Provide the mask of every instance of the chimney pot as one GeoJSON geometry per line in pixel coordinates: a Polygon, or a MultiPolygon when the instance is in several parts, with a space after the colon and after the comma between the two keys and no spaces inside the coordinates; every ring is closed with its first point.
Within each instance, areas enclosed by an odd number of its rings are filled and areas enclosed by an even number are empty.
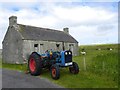
{"type": "Polygon", "coordinates": [[[16,16],[13,16],[9,17],[9,26],[17,25],[17,17],[16,16]]]}
{"type": "Polygon", "coordinates": [[[63,28],[63,31],[68,34],[69,34],[69,28],[65,27],[67,28],[63,28]]]}

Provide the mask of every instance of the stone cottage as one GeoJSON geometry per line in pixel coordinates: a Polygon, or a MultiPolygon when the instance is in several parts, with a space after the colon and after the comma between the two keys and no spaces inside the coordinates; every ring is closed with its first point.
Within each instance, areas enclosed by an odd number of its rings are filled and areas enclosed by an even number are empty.
{"type": "Polygon", "coordinates": [[[35,51],[41,54],[44,53],[45,53],[45,51],[50,49],[59,51],[64,50],[68,50],[70,49],[73,53],[74,56],[78,55],[78,42],[69,34],[69,30],[68,28],[64,28],[63,31],[56,30],[52,29],[38,27],[26,25],[18,24],[17,22],[17,18],[16,16],[13,16],[9,17],[9,26],[3,41],[2,43],[3,47],[3,51],[2,53],[3,57],[3,62],[10,63],[18,63],[22,64],[24,61],[25,60],[27,61],[29,57],[30,54],[34,51],[35,51]]]}

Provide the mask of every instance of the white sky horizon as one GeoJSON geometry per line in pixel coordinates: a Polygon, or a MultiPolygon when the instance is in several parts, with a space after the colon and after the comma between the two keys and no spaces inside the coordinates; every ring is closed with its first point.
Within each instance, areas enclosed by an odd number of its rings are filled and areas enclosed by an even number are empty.
{"type": "Polygon", "coordinates": [[[20,1],[22,2],[17,2],[14,0],[8,0],[12,2],[5,1],[7,0],[3,0],[1,1],[0,2],[0,48],[2,48],[2,42],[8,27],[9,23],[9,17],[13,15],[16,16],[17,16],[17,20],[19,24],[29,25],[39,27],[55,29],[60,30],[62,31],[64,27],[68,27],[70,35],[72,35],[79,43],[79,45],[84,45],[101,44],[105,44],[118,43],[118,1],[120,0],[97,0],[97,3],[96,0],[86,0],[92,2],[84,2],[81,0],[81,2],[78,0],[68,0],[68,2],[60,2],[60,0],[50,0],[50,2],[49,2],[45,0],[45,2],[41,2],[37,0],[31,0],[31,2],[27,2],[28,0],[25,2],[22,0],[20,1]]]}

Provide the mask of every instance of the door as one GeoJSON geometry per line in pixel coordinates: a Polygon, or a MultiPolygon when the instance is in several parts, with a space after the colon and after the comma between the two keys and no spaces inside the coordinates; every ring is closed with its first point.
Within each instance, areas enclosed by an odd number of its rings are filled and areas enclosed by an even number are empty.
{"type": "Polygon", "coordinates": [[[69,50],[73,52],[72,53],[74,52],[74,45],[73,44],[69,44],[69,50]]]}
{"type": "Polygon", "coordinates": [[[44,52],[44,48],[43,50],[44,47],[43,46],[45,45],[41,44],[40,45],[40,54],[43,54],[44,52]]]}
{"type": "Polygon", "coordinates": [[[34,51],[36,52],[40,51],[39,50],[38,44],[34,44],[34,51]]]}

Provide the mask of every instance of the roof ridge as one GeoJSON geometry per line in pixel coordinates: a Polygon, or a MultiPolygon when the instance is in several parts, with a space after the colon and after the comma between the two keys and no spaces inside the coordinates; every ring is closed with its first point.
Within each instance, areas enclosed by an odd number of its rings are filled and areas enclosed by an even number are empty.
{"type": "Polygon", "coordinates": [[[64,31],[61,31],[57,29],[53,29],[40,27],[30,25],[18,24],[16,25],[20,25],[25,26],[36,28],[47,30],[55,31],[60,32],[62,32],[66,34],[64,31]]]}
{"type": "Polygon", "coordinates": [[[20,29],[21,31],[20,32],[23,36],[25,39],[36,39],[47,40],[60,41],[61,40],[67,42],[67,41],[70,42],[77,42],[77,40],[71,36],[71,35],[66,33],[63,31],[58,30],[54,29],[45,28],[28,25],[18,24],[16,25],[20,25],[18,26],[22,29],[20,29]]]}

